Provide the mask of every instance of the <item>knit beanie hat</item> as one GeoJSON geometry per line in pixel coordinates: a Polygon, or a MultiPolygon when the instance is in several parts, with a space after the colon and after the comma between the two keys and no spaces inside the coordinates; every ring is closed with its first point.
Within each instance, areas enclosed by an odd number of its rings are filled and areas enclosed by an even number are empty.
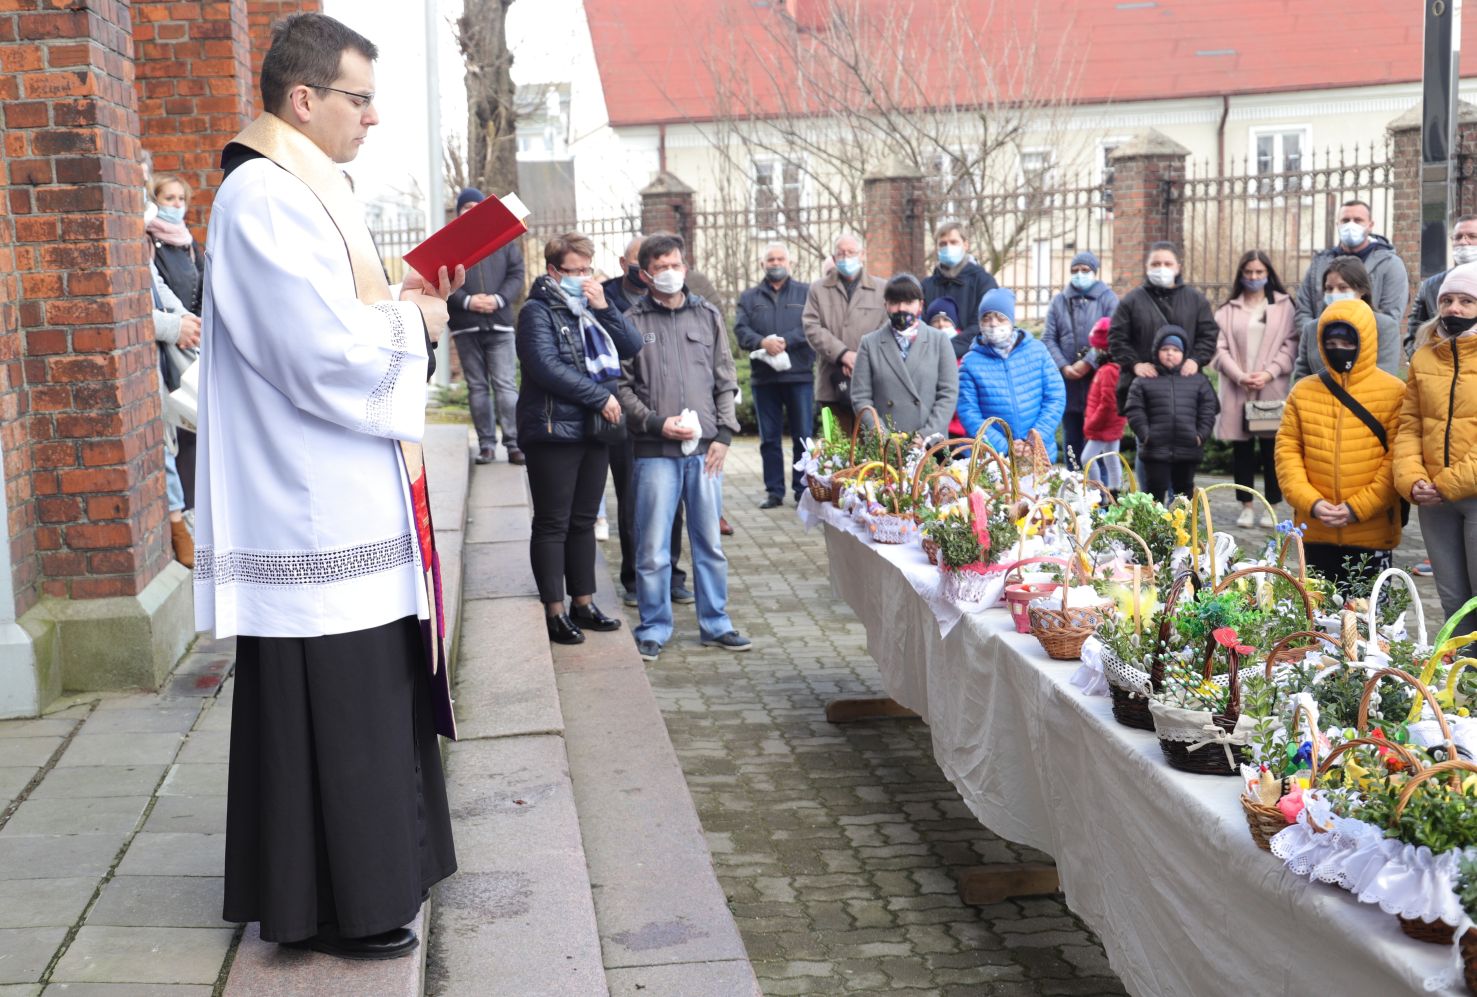
{"type": "Polygon", "coordinates": [[[1072,258],[1069,268],[1074,268],[1080,265],[1088,265],[1095,274],[1100,271],[1100,266],[1098,258],[1090,251],[1084,250],[1079,252],[1072,258]]]}
{"type": "Polygon", "coordinates": [[[480,190],[470,187],[462,189],[458,195],[456,202],[456,210],[459,214],[467,204],[472,204],[479,203],[485,200],[485,196],[480,190]]]}
{"type": "Polygon", "coordinates": [[[1091,348],[1099,350],[1108,349],[1108,332],[1111,322],[1110,318],[1105,316],[1097,320],[1089,334],[1089,344],[1091,348]]]}
{"type": "Polygon", "coordinates": [[[1170,332],[1168,333],[1161,333],[1156,349],[1156,354],[1159,349],[1169,346],[1177,348],[1183,352],[1185,345],[1183,337],[1177,332],[1170,332]]]}
{"type": "Polygon", "coordinates": [[[1441,285],[1438,297],[1450,293],[1461,293],[1477,298],[1477,263],[1469,263],[1453,267],[1447,273],[1441,285]]]}
{"type": "Polygon", "coordinates": [[[990,312],[995,312],[1005,315],[1014,326],[1015,320],[1015,295],[1007,289],[997,287],[990,290],[982,297],[977,314],[977,319],[990,312]]]}
{"type": "Polygon", "coordinates": [[[924,314],[924,323],[930,325],[937,316],[941,314],[947,317],[955,328],[959,328],[959,322],[957,306],[951,297],[944,296],[935,299],[927,305],[924,314]]]}

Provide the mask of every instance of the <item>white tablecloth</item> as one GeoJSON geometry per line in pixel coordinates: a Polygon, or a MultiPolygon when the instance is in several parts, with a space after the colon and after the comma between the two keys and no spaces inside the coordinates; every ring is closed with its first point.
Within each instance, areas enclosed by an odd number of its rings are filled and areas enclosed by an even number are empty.
{"type": "Polygon", "coordinates": [[[1449,972],[1451,949],[1408,940],[1394,918],[1332,886],[1305,882],[1252,842],[1238,798],[1237,779],[1181,773],[1166,765],[1154,735],[1115,723],[1108,698],[1086,696],[1068,681],[1078,663],[1051,661],[1032,636],[1015,634],[1004,609],[966,615],[943,635],[934,607],[908,581],[908,564],[926,561],[915,548],[882,548],[827,521],[825,529],[833,591],[862,619],[889,695],[928,721],[936,760],[978,819],[995,833],[1054,855],[1067,902],[1102,938],[1110,962],[1132,994],[1174,997],[1261,997],[1276,994],[1386,995],[1423,993],[1422,981],[1449,972]]]}

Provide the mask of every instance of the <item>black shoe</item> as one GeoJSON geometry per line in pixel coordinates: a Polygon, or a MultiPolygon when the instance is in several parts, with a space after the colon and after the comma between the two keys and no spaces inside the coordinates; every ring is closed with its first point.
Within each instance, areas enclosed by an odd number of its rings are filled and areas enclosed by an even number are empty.
{"type": "Polygon", "coordinates": [[[281,947],[319,952],[346,959],[361,960],[384,960],[398,958],[408,955],[416,949],[418,940],[414,932],[402,927],[374,935],[358,938],[346,938],[327,932],[297,942],[283,943],[281,947]]]}
{"type": "Polygon", "coordinates": [[[491,463],[495,461],[495,446],[481,446],[475,459],[476,464],[483,465],[491,463]]]}
{"type": "Polygon", "coordinates": [[[636,591],[632,589],[622,589],[621,598],[623,605],[634,608],[639,606],[639,600],[636,591]]]}
{"type": "Polygon", "coordinates": [[[767,496],[765,500],[761,503],[760,508],[766,510],[783,506],[783,496],[771,494],[767,496]]]}
{"type": "Polygon", "coordinates": [[[643,661],[649,662],[658,660],[660,654],[663,646],[654,640],[643,640],[637,642],[638,652],[643,661]]]}
{"type": "Polygon", "coordinates": [[[695,603],[695,596],[691,590],[679,585],[674,585],[671,589],[671,599],[674,604],[685,605],[695,603]]]}
{"type": "Polygon", "coordinates": [[[716,638],[702,640],[701,645],[707,647],[714,647],[736,652],[746,652],[752,649],[752,640],[745,637],[735,630],[716,638]]]}
{"type": "Polygon", "coordinates": [[[513,465],[523,465],[527,462],[525,456],[521,450],[515,447],[509,447],[507,453],[507,462],[513,465]]]}
{"type": "Polygon", "coordinates": [[[567,613],[556,616],[545,617],[549,639],[555,643],[567,645],[582,644],[585,639],[583,632],[567,613]]]}
{"type": "Polygon", "coordinates": [[[590,604],[573,606],[569,613],[569,617],[580,629],[601,632],[608,632],[617,630],[621,628],[621,621],[606,615],[602,612],[591,602],[590,604]]]}

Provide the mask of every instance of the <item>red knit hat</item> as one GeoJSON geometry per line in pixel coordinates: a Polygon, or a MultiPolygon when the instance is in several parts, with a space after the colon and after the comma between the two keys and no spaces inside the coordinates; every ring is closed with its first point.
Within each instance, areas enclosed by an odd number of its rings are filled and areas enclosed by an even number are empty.
{"type": "Polygon", "coordinates": [[[1108,330],[1110,326],[1110,318],[1105,316],[1099,319],[1092,328],[1089,337],[1089,343],[1092,348],[1102,350],[1108,348],[1108,330]]]}

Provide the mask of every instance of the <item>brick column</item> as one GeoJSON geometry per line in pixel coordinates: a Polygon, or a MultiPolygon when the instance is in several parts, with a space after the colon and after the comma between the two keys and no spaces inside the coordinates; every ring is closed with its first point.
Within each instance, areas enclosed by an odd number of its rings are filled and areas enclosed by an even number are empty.
{"type": "Polygon", "coordinates": [[[195,2],[134,2],[134,46],[139,108],[144,146],[152,153],[155,172],[180,174],[194,189],[187,220],[203,242],[209,206],[220,179],[219,156],[226,143],[251,120],[253,103],[251,84],[251,40],[248,28],[247,0],[195,2]]]}
{"type": "Polygon", "coordinates": [[[272,25],[279,19],[296,12],[322,12],[322,0],[246,0],[250,38],[250,69],[251,75],[249,96],[253,115],[260,112],[260,72],[262,60],[270,46],[272,25]]]}
{"type": "Polygon", "coordinates": [[[658,174],[648,186],[640,191],[641,203],[641,232],[646,235],[663,231],[676,233],[684,239],[687,247],[684,257],[691,266],[696,266],[697,253],[695,243],[694,190],[674,175],[665,171],[658,174]]]}
{"type": "MultiPolygon", "coordinates": [[[[1421,158],[1421,107],[1417,105],[1390,123],[1387,130],[1391,138],[1392,198],[1392,231],[1386,234],[1405,263],[1411,279],[1412,303],[1420,281],[1422,213],[1420,182],[1421,158]]],[[[1477,106],[1461,100],[1458,105],[1457,139],[1454,152],[1462,159],[1472,163],[1477,155],[1477,106]]],[[[1477,183],[1457,181],[1452,217],[1477,212],[1477,183]]],[[[1448,240],[1451,218],[1446,218],[1448,240]]]]}
{"type": "Polygon", "coordinates": [[[885,280],[897,273],[910,272],[921,278],[925,275],[921,271],[928,255],[928,243],[921,203],[923,193],[921,176],[900,165],[864,179],[864,216],[866,228],[866,271],[885,280]]]}
{"type": "Polygon", "coordinates": [[[1157,131],[1148,129],[1113,151],[1112,162],[1114,169],[1112,191],[1113,198],[1112,241],[1114,266],[1113,286],[1120,295],[1139,283],[1149,246],[1155,241],[1171,241],[1184,250],[1183,204],[1179,199],[1169,197],[1170,191],[1183,183],[1189,151],[1157,131]]]}
{"type": "Polygon", "coordinates": [[[3,446],[16,610],[35,639],[37,680],[42,704],[59,689],[152,685],[171,667],[191,635],[188,574],[171,562],[166,523],[161,419],[142,221],[143,202],[128,4],[116,0],[97,0],[85,8],[58,9],[53,0],[11,0],[0,14],[0,112],[3,116],[9,241],[0,248],[0,286],[15,307],[0,310],[0,363],[6,367],[3,446]]]}

